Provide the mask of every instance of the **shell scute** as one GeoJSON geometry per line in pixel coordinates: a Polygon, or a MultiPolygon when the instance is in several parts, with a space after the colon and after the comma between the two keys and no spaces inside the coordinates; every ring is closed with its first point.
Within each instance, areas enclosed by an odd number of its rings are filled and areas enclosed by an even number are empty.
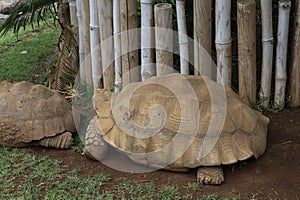
{"type": "Polygon", "coordinates": [[[240,132],[242,131],[237,131],[232,137],[231,135],[232,141],[236,155],[237,159],[239,160],[243,160],[247,159],[253,155],[253,153],[251,147],[251,139],[247,134],[240,132]]]}
{"type": "Polygon", "coordinates": [[[33,139],[34,137],[34,140],[38,140],[44,138],[45,128],[44,124],[44,120],[35,119],[37,120],[33,120],[32,130],[31,133],[33,139]]]}
{"type": "Polygon", "coordinates": [[[102,135],[105,135],[113,128],[114,124],[113,120],[110,118],[99,118],[98,121],[99,125],[100,123],[99,129],[100,127],[100,131],[102,135]]]}
{"type": "Polygon", "coordinates": [[[237,162],[237,158],[234,147],[233,146],[231,135],[225,135],[227,136],[220,137],[218,142],[220,155],[222,164],[232,164],[237,162]]]}

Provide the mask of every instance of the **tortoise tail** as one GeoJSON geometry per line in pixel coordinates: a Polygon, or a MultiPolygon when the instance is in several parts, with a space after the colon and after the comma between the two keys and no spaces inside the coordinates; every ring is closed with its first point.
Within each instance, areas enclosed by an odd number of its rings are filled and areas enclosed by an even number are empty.
{"type": "Polygon", "coordinates": [[[72,135],[70,132],[66,132],[64,133],[53,137],[47,138],[42,139],[39,143],[42,146],[47,147],[51,147],[61,149],[68,149],[73,144],[73,140],[72,135]]]}

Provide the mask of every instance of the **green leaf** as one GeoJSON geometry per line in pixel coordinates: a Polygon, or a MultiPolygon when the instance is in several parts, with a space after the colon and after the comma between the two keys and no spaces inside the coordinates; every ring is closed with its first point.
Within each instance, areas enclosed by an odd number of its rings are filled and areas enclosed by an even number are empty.
{"type": "Polygon", "coordinates": [[[29,3],[21,5],[20,1],[11,12],[9,16],[6,20],[0,27],[0,36],[2,36],[6,35],[9,30],[13,29],[15,34],[18,34],[19,31],[22,26],[25,29],[27,25],[31,25],[36,22],[39,24],[40,21],[46,21],[47,18],[52,17],[54,18],[56,14],[57,16],[56,8],[59,4],[58,5],[59,0],[31,0],[29,3]]]}

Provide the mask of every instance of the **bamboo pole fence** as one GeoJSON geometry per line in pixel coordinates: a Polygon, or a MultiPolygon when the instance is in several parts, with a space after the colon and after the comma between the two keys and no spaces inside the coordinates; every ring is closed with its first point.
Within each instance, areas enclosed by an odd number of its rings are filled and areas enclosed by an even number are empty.
{"type": "Polygon", "coordinates": [[[100,42],[101,48],[103,77],[103,87],[106,89],[110,90],[114,88],[114,79],[115,81],[114,72],[114,57],[113,24],[113,18],[112,1],[102,0],[98,0],[99,25],[100,31],[100,42]]]}
{"type": "Polygon", "coordinates": [[[218,73],[217,78],[217,82],[224,85],[229,87],[231,86],[232,68],[232,49],[231,26],[231,0],[216,0],[215,4],[215,13],[216,11],[215,18],[215,25],[216,35],[215,42],[217,54],[217,67],[218,73]]]}
{"type": "MultiPolygon", "coordinates": [[[[190,61],[194,66],[194,75],[205,75],[222,84],[231,87],[232,71],[232,23],[231,3],[237,3],[237,23],[238,77],[239,81],[237,85],[240,97],[250,106],[258,102],[258,107],[282,109],[289,99],[291,106],[300,106],[300,45],[299,41],[300,35],[300,0],[278,0],[278,26],[273,28],[274,13],[274,1],[270,0],[259,1],[261,18],[256,18],[257,1],[253,0],[240,0],[236,1],[224,0],[205,0],[193,0],[193,34],[194,42],[191,50],[188,42],[186,17],[189,13],[185,9],[185,0],[176,0],[176,11],[180,60],[180,70],[182,74],[189,74],[190,61]],[[261,40],[262,50],[261,55],[257,54],[256,32],[257,28],[257,19],[261,19],[261,25],[262,35],[261,40]],[[211,60],[205,58],[215,55],[219,75],[214,74],[211,60]],[[293,5],[295,7],[294,22],[290,24],[290,9],[293,5]],[[261,70],[260,79],[256,77],[261,62],[261,70]],[[211,27],[214,13],[215,27],[211,27]],[[291,59],[287,63],[287,55],[292,55],[291,59]],[[277,37],[273,38],[273,32],[277,32],[277,37]],[[272,86],[272,78],[275,72],[274,81],[272,86]],[[289,36],[291,44],[287,45],[289,36]],[[287,83],[289,91],[285,92],[287,83]],[[259,92],[256,91],[256,86],[259,86],[259,92]],[[216,54],[211,50],[216,49],[216,54]],[[290,30],[289,26],[294,26],[290,30]],[[276,55],[272,54],[276,51],[276,55]]],[[[78,38],[80,65],[80,76],[82,81],[90,82],[90,69],[84,65],[87,55],[91,54],[91,61],[92,83],[95,88],[102,87],[109,89],[114,89],[117,93],[124,86],[131,82],[143,81],[152,76],[157,76],[173,72],[173,35],[172,30],[175,18],[172,14],[172,6],[168,4],[154,4],[155,0],[140,0],[139,6],[136,0],[89,0],[88,2],[76,1],[76,8],[74,7],[75,1],[69,0],[72,26],[78,34],[78,38]],[[90,36],[90,41],[86,43],[86,36],[90,36]],[[140,36],[137,27],[141,27],[140,36]],[[141,20],[137,20],[140,13],[141,20]],[[84,46],[89,43],[89,48],[84,46]],[[89,33],[87,34],[87,23],[89,33]],[[163,27],[165,31],[160,31],[163,27]]]]}
{"type": "Polygon", "coordinates": [[[273,36],[272,17],[272,0],[263,0],[265,1],[260,1],[261,7],[262,30],[262,62],[261,83],[259,95],[260,100],[260,105],[264,107],[265,108],[269,107],[270,98],[271,94],[272,69],[273,63],[273,44],[274,40],[273,36]]]}
{"type": "Polygon", "coordinates": [[[81,1],[82,11],[82,19],[84,23],[82,25],[84,40],[84,50],[85,58],[84,58],[85,74],[86,78],[85,79],[87,84],[92,85],[92,71],[91,60],[90,37],[90,16],[89,1],[87,0],[83,0],[81,1]]]}
{"type": "Polygon", "coordinates": [[[102,86],[101,80],[102,74],[101,50],[100,47],[100,35],[99,24],[98,5],[97,0],[90,0],[90,37],[91,57],[92,76],[92,80],[94,88],[101,88],[102,86]]]}
{"type": "Polygon", "coordinates": [[[300,0],[295,0],[295,7],[296,13],[294,22],[293,27],[294,33],[292,42],[294,45],[292,49],[292,59],[291,66],[289,83],[290,87],[289,94],[290,94],[290,98],[291,106],[294,107],[300,106],[300,66],[299,68],[300,62],[300,12],[300,0]]]}
{"type": "Polygon", "coordinates": [[[239,95],[242,100],[248,105],[252,105],[256,103],[256,4],[255,0],[237,0],[237,15],[238,37],[238,63],[239,71],[238,69],[239,75],[239,95]]]}
{"type": "Polygon", "coordinates": [[[176,0],[176,9],[177,15],[178,33],[179,47],[180,59],[180,70],[181,74],[186,75],[190,74],[189,73],[189,52],[188,39],[186,23],[185,5],[185,1],[183,0],[176,0]]]}
{"type": "Polygon", "coordinates": [[[275,85],[274,104],[276,109],[281,109],[284,107],[285,101],[285,94],[287,78],[287,71],[286,67],[287,61],[287,45],[288,39],[289,21],[291,2],[290,0],[279,0],[278,3],[279,10],[278,19],[277,40],[276,55],[276,62],[275,81],[275,85]]]}
{"type": "Polygon", "coordinates": [[[154,47],[154,32],[153,30],[154,16],[153,12],[154,0],[140,0],[141,4],[141,77],[143,82],[145,80],[156,74],[156,67],[154,63],[154,50],[150,47],[154,47]]]}
{"type": "Polygon", "coordinates": [[[121,29],[122,35],[121,33],[122,63],[122,71],[123,87],[132,82],[138,82],[141,80],[140,77],[141,72],[139,66],[139,56],[138,52],[139,46],[137,38],[138,38],[138,33],[137,26],[138,28],[137,14],[138,16],[137,9],[137,5],[136,0],[121,0],[121,29]]]}
{"type": "Polygon", "coordinates": [[[120,34],[121,30],[120,15],[120,0],[113,0],[113,22],[114,48],[114,53],[115,73],[115,92],[117,93],[121,91],[122,87],[122,75],[121,56],[121,36],[120,34]]]}
{"type": "Polygon", "coordinates": [[[194,74],[197,75],[201,74],[206,76],[212,78],[212,68],[211,70],[212,65],[210,57],[211,56],[212,42],[211,44],[212,36],[212,0],[194,0],[194,41],[194,65],[195,67],[194,74]]]}
{"type": "Polygon", "coordinates": [[[173,56],[172,51],[173,53],[172,21],[172,5],[167,3],[160,3],[155,5],[155,36],[156,46],[156,66],[157,76],[159,76],[172,73],[173,71],[173,56]]]}

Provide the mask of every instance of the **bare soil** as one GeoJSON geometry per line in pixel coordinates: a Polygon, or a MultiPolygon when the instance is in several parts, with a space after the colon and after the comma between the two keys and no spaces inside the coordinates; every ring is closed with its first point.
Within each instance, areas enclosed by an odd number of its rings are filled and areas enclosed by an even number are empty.
{"type": "MultiPolygon", "coordinates": [[[[259,199],[300,199],[300,109],[292,109],[277,113],[268,114],[271,120],[268,131],[268,145],[265,154],[257,160],[252,159],[233,165],[223,167],[225,175],[225,183],[219,186],[201,186],[201,190],[195,191],[196,196],[201,196],[205,194],[216,194],[220,197],[239,197],[242,199],[250,199],[255,196],[259,199]]],[[[129,180],[133,183],[139,184],[140,183],[154,182],[158,188],[173,185],[182,186],[186,186],[188,182],[196,182],[196,170],[192,170],[187,173],[178,173],[161,170],[148,173],[126,173],[112,169],[99,162],[88,159],[83,155],[70,150],[62,150],[48,149],[37,147],[32,149],[35,154],[48,156],[59,160],[70,169],[80,169],[80,175],[85,176],[90,176],[102,172],[109,173],[113,179],[103,189],[108,190],[113,189],[114,185],[123,180],[129,180]]],[[[128,161],[126,165],[121,167],[131,168],[139,167],[127,160],[125,156],[112,152],[117,166],[119,160],[128,161]]]]}

